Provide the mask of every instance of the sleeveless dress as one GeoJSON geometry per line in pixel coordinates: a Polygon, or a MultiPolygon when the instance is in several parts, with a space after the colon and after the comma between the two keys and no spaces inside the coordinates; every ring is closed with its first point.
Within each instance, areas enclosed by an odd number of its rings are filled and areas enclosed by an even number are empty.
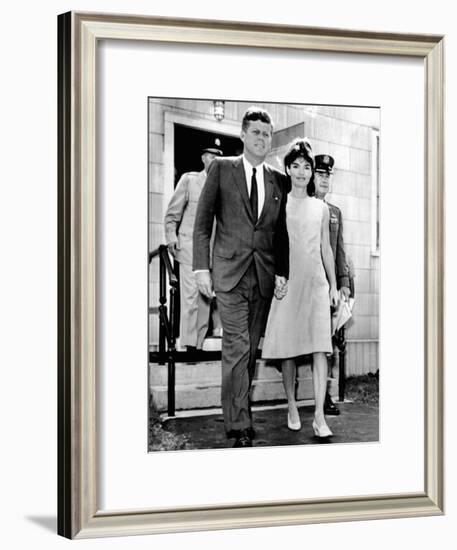
{"type": "Polygon", "coordinates": [[[290,270],[287,294],[281,301],[273,297],[266,328],[262,352],[262,357],[269,359],[285,359],[315,352],[332,353],[329,289],[321,254],[321,226],[324,208],[328,208],[324,202],[314,197],[295,198],[289,194],[287,201],[287,225],[290,247],[290,270]]]}

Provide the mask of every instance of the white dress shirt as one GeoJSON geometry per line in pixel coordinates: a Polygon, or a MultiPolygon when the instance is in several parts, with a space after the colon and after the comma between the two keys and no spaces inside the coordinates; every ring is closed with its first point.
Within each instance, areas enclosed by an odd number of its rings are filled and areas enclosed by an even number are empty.
{"type": "MultiPolygon", "coordinates": [[[[264,205],[265,199],[264,174],[264,162],[256,166],[256,178],[258,190],[258,217],[259,219],[264,205]]],[[[251,183],[253,166],[249,162],[243,154],[242,160],[245,172],[246,179],[247,185],[248,195],[250,198],[251,188],[251,183]]]]}

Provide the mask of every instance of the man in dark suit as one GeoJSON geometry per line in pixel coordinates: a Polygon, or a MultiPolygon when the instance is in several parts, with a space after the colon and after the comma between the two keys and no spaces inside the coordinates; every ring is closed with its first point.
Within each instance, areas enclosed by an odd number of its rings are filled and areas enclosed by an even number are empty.
{"type": "Polygon", "coordinates": [[[286,294],[289,265],[289,247],[285,217],[286,193],[285,175],[263,162],[271,148],[273,124],[269,113],[262,109],[252,107],[244,113],[240,137],[244,144],[243,155],[239,157],[216,158],[210,166],[206,182],[199,199],[194,228],[193,266],[199,291],[209,298],[215,290],[223,330],[222,349],[222,380],[221,399],[225,427],[228,437],[235,437],[235,447],[251,447],[253,431],[249,401],[249,392],[255,369],[257,347],[265,326],[273,292],[279,299],[286,294]],[[217,221],[213,251],[212,272],[210,276],[210,241],[214,217],[217,221]]]}
{"type": "MultiPolygon", "coordinates": [[[[341,211],[338,207],[326,201],[325,198],[330,189],[331,178],[333,177],[334,158],[329,155],[316,155],[314,159],[315,163],[314,181],[316,197],[326,202],[329,210],[329,229],[330,243],[335,261],[335,269],[338,289],[345,300],[349,299],[350,291],[349,270],[344,247],[343,234],[343,223],[341,211]]],[[[326,392],[324,407],[324,413],[327,415],[339,415],[340,411],[331,398],[329,393],[326,392]]]]}

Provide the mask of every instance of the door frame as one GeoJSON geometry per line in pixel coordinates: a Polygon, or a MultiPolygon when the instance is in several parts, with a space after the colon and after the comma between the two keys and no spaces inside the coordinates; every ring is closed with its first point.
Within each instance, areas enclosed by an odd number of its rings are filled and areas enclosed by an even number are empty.
{"type": "Polygon", "coordinates": [[[174,160],[175,156],[174,143],[175,124],[179,124],[188,127],[220,134],[233,137],[239,137],[240,133],[240,122],[236,121],[224,120],[219,122],[214,119],[206,118],[200,115],[184,113],[177,113],[174,111],[164,111],[164,179],[163,196],[164,212],[167,207],[174,191],[174,160]]]}

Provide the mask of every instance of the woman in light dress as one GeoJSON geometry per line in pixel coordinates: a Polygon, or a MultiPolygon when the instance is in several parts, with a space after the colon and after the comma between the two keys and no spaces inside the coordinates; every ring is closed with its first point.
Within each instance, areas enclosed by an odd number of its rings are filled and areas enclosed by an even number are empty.
{"type": "Polygon", "coordinates": [[[287,203],[287,225],[290,247],[290,271],[287,292],[276,291],[271,307],[265,334],[262,356],[269,359],[281,359],[283,382],[288,402],[288,428],[298,430],[302,427],[295,398],[296,357],[312,353],[313,365],[313,382],[315,401],[313,428],[316,437],[330,437],[332,433],[326,423],[323,409],[327,382],[327,362],[326,353],[332,353],[330,305],[336,306],[338,300],[333,256],[329,240],[329,212],[326,203],[314,197],[313,170],[314,163],[310,142],[305,139],[297,139],[290,146],[284,158],[285,168],[291,187],[287,203]]]}

